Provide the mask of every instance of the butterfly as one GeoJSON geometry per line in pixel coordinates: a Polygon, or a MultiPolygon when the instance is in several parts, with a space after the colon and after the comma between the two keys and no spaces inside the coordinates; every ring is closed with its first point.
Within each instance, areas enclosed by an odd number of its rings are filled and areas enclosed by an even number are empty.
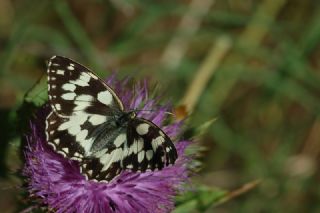
{"type": "Polygon", "coordinates": [[[53,56],[49,61],[47,70],[48,78],[48,90],[49,104],[52,109],[46,120],[46,138],[49,144],[58,153],[69,159],[78,161],[80,166],[81,173],[89,180],[104,181],[109,182],[117,176],[124,170],[129,170],[135,172],[142,172],[160,170],[167,166],[174,164],[178,156],[175,147],[173,143],[163,130],[149,120],[138,117],[135,111],[125,111],[123,103],[112,88],[90,70],[82,65],[68,58],[60,56],[53,56]]]}

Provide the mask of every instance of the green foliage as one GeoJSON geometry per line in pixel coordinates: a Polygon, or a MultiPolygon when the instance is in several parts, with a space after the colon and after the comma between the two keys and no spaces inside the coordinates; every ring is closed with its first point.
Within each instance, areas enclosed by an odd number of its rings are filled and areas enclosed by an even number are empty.
{"type": "Polygon", "coordinates": [[[222,200],[227,193],[225,191],[215,188],[211,188],[206,186],[200,185],[193,190],[191,190],[187,192],[182,195],[177,197],[176,201],[177,207],[174,211],[174,213],[196,212],[204,212],[206,211],[216,203],[217,203],[222,200]]]}

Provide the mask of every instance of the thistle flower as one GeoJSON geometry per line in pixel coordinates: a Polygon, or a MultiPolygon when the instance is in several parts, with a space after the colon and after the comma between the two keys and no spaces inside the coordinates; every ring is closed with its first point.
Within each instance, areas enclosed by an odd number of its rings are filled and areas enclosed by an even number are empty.
{"type": "Polygon", "coordinates": [[[31,126],[31,132],[27,137],[28,144],[25,151],[26,163],[22,173],[27,177],[28,189],[29,193],[39,198],[41,202],[51,210],[58,212],[167,212],[171,211],[174,207],[174,196],[183,190],[182,184],[188,180],[187,167],[190,158],[184,154],[185,149],[190,143],[190,141],[176,140],[181,129],[182,122],[178,122],[170,124],[164,124],[166,113],[170,108],[168,104],[160,107],[158,106],[159,99],[153,99],[149,98],[146,82],[141,82],[136,85],[133,92],[127,89],[128,80],[117,81],[114,75],[105,82],[112,86],[122,100],[126,109],[143,109],[136,113],[140,116],[150,120],[163,129],[173,140],[179,156],[174,165],[166,167],[159,171],[139,173],[124,171],[117,177],[108,183],[98,182],[87,180],[80,172],[78,162],[67,159],[55,152],[48,146],[45,135],[45,120],[51,109],[47,105],[42,107],[39,111],[36,120],[32,121],[31,126]],[[156,109],[156,111],[147,111],[151,109],[156,109]]]}

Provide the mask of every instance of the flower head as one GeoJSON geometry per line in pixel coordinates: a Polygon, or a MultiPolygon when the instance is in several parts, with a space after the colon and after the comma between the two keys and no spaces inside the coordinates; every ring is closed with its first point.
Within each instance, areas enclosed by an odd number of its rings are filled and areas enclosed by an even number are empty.
{"type": "Polygon", "coordinates": [[[142,109],[137,112],[138,117],[143,117],[150,120],[163,129],[173,140],[178,153],[178,158],[174,165],[166,167],[159,171],[151,171],[140,173],[125,171],[108,183],[98,182],[87,180],[80,172],[78,162],[67,159],[54,151],[48,145],[46,140],[44,127],[46,116],[50,113],[50,108],[46,106],[39,110],[36,120],[31,123],[31,133],[27,136],[28,144],[25,151],[26,162],[23,173],[27,178],[28,182],[28,189],[30,193],[39,197],[43,204],[57,212],[168,212],[174,208],[174,197],[182,188],[182,184],[188,179],[187,169],[188,157],[184,154],[185,148],[189,145],[190,141],[180,141],[176,139],[181,128],[181,122],[164,125],[166,113],[169,109],[169,105],[158,106],[159,99],[149,99],[146,82],[138,83],[133,92],[125,88],[129,80],[117,81],[113,75],[107,81],[114,89],[123,102],[126,109],[142,109]],[[156,109],[156,111],[148,111],[151,109],[156,109]]]}

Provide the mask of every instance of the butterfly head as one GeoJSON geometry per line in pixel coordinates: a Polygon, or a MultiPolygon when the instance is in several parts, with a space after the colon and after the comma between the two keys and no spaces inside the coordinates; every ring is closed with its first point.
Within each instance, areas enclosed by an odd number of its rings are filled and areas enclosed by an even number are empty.
{"type": "Polygon", "coordinates": [[[132,119],[134,119],[136,116],[136,111],[130,111],[127,113],[129,118],[132,119]]]}
{"type": "Polygon", "coordinates": [[[134,111],[129,111],[127,112],[126,112],[120,115],[116,120],[116,124],[119,126],[121,126],[126,123],[130,120],[134,119],[136,116],[136,112],[134,111]]]}

